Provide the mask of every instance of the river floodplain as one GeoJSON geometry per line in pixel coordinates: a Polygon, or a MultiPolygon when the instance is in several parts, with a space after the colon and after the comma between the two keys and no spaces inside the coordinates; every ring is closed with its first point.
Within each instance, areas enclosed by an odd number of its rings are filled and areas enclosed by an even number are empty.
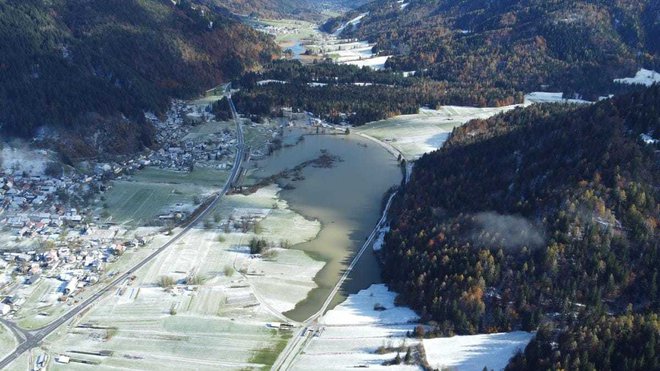
{"type": "MultiPolygon", "coordinates": [[[[284,148],[259,162],[246,180],[248,184],[277,174],[318,157],[324,153],[334,156],[338,159],[330,166],[307,166],[294,175],[277,180],[284,189],[280,195],[294,210],[310,219],[319,221],[323,226],[319,234],[314,240],[293,246],[326,263],[314,279],[318,287],[310,292],[309,296],[292,310],[284,314],[295,320],[303,321],[319,310],[321,306],[356,252],[370,233],[380,216],[384,196],[388,190],[401,182],[402,172],[396,159],[382,147],[367,139],[354,135],[316,134],[315,129],[286,128],[285,136],[296,136],[307,134],[293,146],[284,148]]],[[[380,281],[380,270],[373,252],[369,252],[363,256],[345,284],[340,294],[333,300],[333,306],[342,301],[347,293],[353,293],[380,281]]]]}

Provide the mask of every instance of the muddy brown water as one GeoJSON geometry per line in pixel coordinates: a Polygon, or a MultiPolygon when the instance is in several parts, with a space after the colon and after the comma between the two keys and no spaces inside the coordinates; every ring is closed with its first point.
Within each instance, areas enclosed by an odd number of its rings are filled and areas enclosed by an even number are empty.
{"type": "MultiPolygon", "coordinates": [[[[270,156],[250,165],[257,166],[246,180],[248,184],[259,178],[271,176],[306,161],[318,158],[323,150],[342,159],[329,168],[306,167],[302,172],[303,180],[280,179],[280,185],[292,185],[295,189],[285,189],[279,195],[289,203],[290,208],[308,218],[319,220],[322,224],[322,229],[315,239],[292,247],[304,251],[314,258],[327,263],[314,279],[319,287],[311,291],[306,299],[284,315],[298,321],[305,320],[318,311],[334,286],[381,216],[384,195],[391,187],[401,183],[402,174],[395,158],[379,145],[374,142],[355,135],[321,135],[304,135],[304,140],[295,145],[281,149],[270,156]]],[[[330,309],[344,300],[347,295],[368,287],[372,284],[381,282],[380,268],[373,252],[370,248],[361,258],[332,302],[330,309]]],[[[308,131],[298,128],[286,128],[285,139],[299,136],[308,131]]],[[[297,140],[284,140],[289,143],[297,140]]],[[[314,130],[307,132],[314,134],[314,130]]]]}

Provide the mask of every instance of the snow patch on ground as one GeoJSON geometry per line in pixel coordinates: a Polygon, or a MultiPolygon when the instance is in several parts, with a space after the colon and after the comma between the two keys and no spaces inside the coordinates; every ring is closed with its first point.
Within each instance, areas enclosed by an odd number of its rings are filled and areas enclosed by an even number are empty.
{"type": "MultiPolygon", "coordinates": [[[[313,338],[307,348],[301,354],[292,368],[296,370],[319,369],[320,364],[324,370],[333,370],[365,367],[378,369],[397,370],[420,370],[419,366],[406,365],[382,366],[383,362],[392,360],[397,353],[376,354],[376,349],[382,346],[398,347],[402,345],[413,346],[419,344],[420,340],[406,337],[407,333],[413,329],[419,318],[410,308],[394,306],[396,293],[389,291],[384,284],[376,284],[349,297],[346,301],[327,313],[319,322],[323,325],[319,335],[313,338]]],[[[429,364],[440,369],[447,367],[458,370],[480,370],[487,365],[489,369],[499,370],[504,368],[513,354],[527,345],[534,333],[518,332],[462,336],[456,336],[449,338],[423,339],[422,343],[429,364]]]]}
{"type": "Polygon", "coordinates": [[[481,370],[485,365],[489,369],[502,370],[518,349],[524,349],[535,334],[517,330],[516,332],[462,336],[457,336],[446,338],[424,339],[423,343],[427,359],[431,366],[439,369],[450,368],[460,370],[481,370]]]}
{"type": "Polygon", "coordinates": [[[383,284],[374,284],[368,288],[348,297],[345,302],[328,312],[321,321],[325,325],[377,325],[400,324],[411,323],[419,319],[415,312],[406,307],[397,307],[393,304],[397,293],[391,291],[383,284]],[[373,310],[377,305],[385,310],[373,310]]]}
{"type": "Polygon", "coordinates": [[[261,80],[256,83],[258,84],[256,85],[261,86],[269,84],[285,84],[288,82],[280,80],[275,80],[271,79],[269,80],[261,80]]]}
{"type": "Polygon", "coordinates": [[[387,226],[380,229],[379,232],[377,239],[373,243],[372,247],[374,251],[379,251],[381,250],[384,243],[384,238],[386,233],[389,232],[390,228],[391,227],[387,226]]]}
{"type": "Polygon", "coordinates": [[[337,29],[332,35],[337,36],[343,32],[349,25],[354,27],[358,25],[364,17],[368,15],[370,13],[366,12],[359,15],[346,23],[337,29]]]}
{"type": "Polygon", "coordinates": [[[386,61],[392,56],[377,56],[379,57],[367,58],[368,59],[355,60],[344,62],[344,64],[354,65],[360,67],[360,68],[366,66],[371,68],[375,70],[379,70],[384,68],[386,61]]]}
{"type": "Polygon", "coordinates": [[[292,367],[295,370],[310,370],[314,369],[333,370],[340,370],[359,367],[367,367],[371,369],[402,370],[419,370],[418,366],[410,365],[383,366],[383,362],[390,361],[396,356],[395,352],[380,354],[375,353],[377,348],[384,345],[398,346],[405,341],[410,345],[417,344],[416,340],[406,338],[406,332],[411,331],[419,317],[411,310],[405,307],[397,307],[393,304],[396,293],[389,291],[384,284],[376,284],[349,297],[346,301],[327,313],[321,321],[323,325],[320,335],[314,338],[292,367]],[[380,310],[375,310],[376,305],[380,310]]]}
{"type": "Polygon", "coordinates": [[[532,92],[525,95],[525,104],[536,103],[572,103],[583,104],[592,103],[592,102],[580,99],[567,99],[563,98],[563,93],[559,92],[532,92]]]}
{"type": "Polygon", "coordinates": [[[638,71],[634,77],[615,79],[614,82],[624,84],[639,84],[647,86],[650,86],[655,83],[660,83],[660,73],[656,72],[656,71],[644,69],[643,68],[638,71]]]}
{"type": "Polygon", "coordinates": [[[390,145],[400,152],[408,159],[415,159],[424,154],[440,148],[448,137],[454,127],[461,125],[469,120],[478,118],[485,119],[494,115],[514,108],[519,105],[513,105],[502,107],[489,107],[483,108],[455,106],[442,106],[437,110],[426,108],[421,108],[418,114],[396,116],[389,119],[370,123],[355,129],[355,131],[378,139],[390,145]]]}
{"type": "Polygon", "coordinates": [[[655,144],[659,142],[660,142],[660,140],[656,139],[654,139],[651,135],[647,134],[640,134],[640,139],[646,144],[655,144]]]}

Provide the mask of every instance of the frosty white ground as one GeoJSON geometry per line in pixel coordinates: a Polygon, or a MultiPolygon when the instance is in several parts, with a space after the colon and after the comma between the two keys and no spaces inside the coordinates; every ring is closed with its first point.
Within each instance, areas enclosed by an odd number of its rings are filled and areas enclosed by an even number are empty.
{"type": "Polygon", "coordinates": [[[447,367],[452,367],[458,370],[481,370],[485,365],[489,369],[502,370],[518,349],[523,349],[535,334],[526,332],[517,331],[516,332],[462,336],[457,336],[446,338],[424,339],[423,342],[426,354],[427,360],[431,366],[440,369],[447,367]]]}
{"type": "Polygon", "coordinates": [[[390,228],[389,226],[385,226],[380,229],[377,237],[372,246],[373,251],[377,251],[381,250],[384,243],[384,238],[386,233],[389,232],[390,228]]]}
{"type": "Polygon", "coordinates": [[[525,103],[526,105],[534,103],[571,103],[582,104],[593,103],[588,101],[580,99],[565,99],[562,92],[532,92],[525,95],[525,103]]]}
{"type": "Polygon", "coordinates": [[[484,108],[453,106],[443,106],[436,110],[422,108],[418,114],[396,116],[392,118],[367,124],[354,130],[358,133],[365,134],[385,142],[398,150],[409,160],[414,160],[423,154],[440,148],[451,132],[453,128],[473,119],[479,118],[484,119],[516,107],[516,105],[501,107],[488,107],[484,108]]]}
{"type": "Polygon", "coordinates": [[[17,344],[14,336],[9,329],[4,326],[5,325],[0,324],[0,358],[4,357],[14,349],[17,344]]]}
{"type": "Polygon", "coordinates": [[[366,66],[371,68],[375,70],[379,70],[384,68],[386,62],[391,56],[379,56],[370,58],[354,60],[343,62],[342,64],[354,65],[361,68],[366,66]]]}
{"type": "Polygon", "coordinates": [[[647,86],[650,86],[655,83],[660,83],[660,73],[655,71],[641,68],[634,77],[616,79],[613,81],[617,83],[628,84],[639,84],[647,86]]]}
{"type": "Polygon", "coordinates": [[[376,284],[349,297],[342,303],[326,314],[321,321],[325,326],[321,335],[314,338],[303,354],[299,357],[293,366],[293,370],[302,370],[319,369],[320,364],[324,370],[353,368],[358,367],[381,368],[389,370],[418,370],[416,366],[401,365],[397,366],[381,366],[383,362],[391,360],[395,357],[397,353],[376,354],[375,350],[381,346],[390,344],[398,347],[405,339],[406,332],[412,330],[414,322],[418,320],[418,316],[409,308],[401,307],[395,307],[394,300],[396,294],[388,290],[384,284],[376,284]],[[376,304],[387,309],[380,311],[373,310],[376,304]]]}
{"type": "MultiPolygon", "coordinates": [[[[382,366],[383,362],[392,360],[397,353],[377,354],[376,349],[381,346],[419,345],[419,340],[406,337],[406,333],[415,327],[419,318],[410,308],[394,306],[396,293],[389,291],[384,284],[377,284],[348,297],[346,301],[327,313],[320,322],[325,325],[320,336],[314,338],[292,367],[295,370],[319,369],[320,364],[324,370],[333,370],[360,367],[393,370],[419,370],[419,366],[409,365],[382,366]],[[376,305],[384,307],[382,311],[373,310],[376,305]]],[[[453,367],[459,371],[481,370],[485,365],[496,370],[502,369],[517,349],[524,348],[534,334],[524,332],[507,333],[467,336],[456,336],[449,338],[425,339],[422,343],[429,363],[435,367],[453,367]]]]}
{"type": "MultiPolygon", "coordinates": [[[[138,272],[134,283],[127,282],[67,328],[62,328],[44,343],[51,355],[62,354],[72,355],[76,358],[100,361],[100,368],[143,369],[235,369],[268,367],[253,359],[254,352],[282,341],[282,336],[266,326],[267,322],[281,322],[280,310],[289,310],[315,287],[313,279],[324,263],[315,261],[299,250],[278,249],[278,255],[268,260],[249,255],[246,244],[255,232],[224,231],[211,216],[204,224],[212,224],[208,229],[195,229],[138,272]],[[169,276],[180,282],[191,274],[204,278],[199,285],[179,284],[169,293],[156,285],[160,277],[169,276]],[[92,352],[111,350],[114,354],[108,357],[88,356],[72,353],[72,350],[92,352]],[[84,323],[91,323],[99,328],[95,329],[75,327],[84,323]]],[[[236,195],[227,196],[215,211],[223,220],[231,216],[237,220],[246,215],[261,215],[261,231],[257,237],[270,241],[289,239],[292,245],[315,237],[320,227],[319,222],[307,220],[287,208],[287,203],[278,199],[276,186],[270,186],[248,196],[236,195]]]]}

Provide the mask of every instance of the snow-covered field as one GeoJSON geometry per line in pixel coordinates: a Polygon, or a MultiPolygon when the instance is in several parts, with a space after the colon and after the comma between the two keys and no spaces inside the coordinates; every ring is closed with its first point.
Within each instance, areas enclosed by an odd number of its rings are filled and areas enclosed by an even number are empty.
{"type": "Polygon", "coordinates": [[[375,57],[342,62],[342,64],[354,65],[361,68],[366,66],[376,70],[384,69],[386,61],[391,57],[389,56],[379,56],[375,57]]]}
{"type": "MultiPolygon", "coordinates": [[[[319,322],[323,325],[320,335],[313,338],[311,342],[293,365],[293,370],[336,370],[360,367],[393,370],[417,370],[421,367],[410,365],[383,366],[383,362],[391,361],[396,355],[395,351],[379,355],[376,351],[381,346],[391,347],[412,346],[419,344],[420,340],[406,337],[406,333],[414,328],[419,318],[413,311],[406,307],[397,307],[393,304],[396,293],[389,291],[385,285],[377,284],[348,297],[346,301],[327,313],[319,322]],[[374,310],[378,306],[383,310],[374,310]]],[[[466,336],[456,336],[449,338],[423,339],[422,343],[428,363],[437,369],[449,368],[461,371],[481,370],[486,365],[489,369],[502,370],[516,350],[524,348],[535,334],[518,331],[517,332],[466,336]]]]}
{"type": "Polygon", "coordinates": [[[100,368],[144,369],[236,369],[269,367],[255,353],[283,341],[283,335],[267,327],[268,322],[283,322],[281,311],[290,309],[315,287],[313,278],[323,265],[298,250],[277,248],[274,255],[269,258],[250,256],[247,243],[254,236],[277,244],[284,239],[293,244],[313,238],[320,229],[320,223],[306,219],[290,210],[286,202],[279,200],[277,186],[269,186],[253,194],[227,196],[204,224],[192,231],[138,272],[135,280],[123,284],[70,326],[50,337],[45,345],[51,355],[66,354],[81,359],[100,361],[100,368]],[[229,217],[238,222],[246,217],[259,219],[259,233],[252,231],[228,230],[221,224],[229,217]],[[177,283],[172,290],[167,291],[157,285],[163,276],[172,277],[177,283]],[[114,354],[104,357],[81,355],[72,351],[96,352],[109,349],[114,354]],[[192,275],[200,278],[197,284],[185,284],[183,280],[192,275]],[[76,327],[82,324],[93,324],[94,328],[76,327]]]}
{"type": "Polygon", "coordinates": [[[12,351],[16,345],[16,341],[14,336],[9,329],[4,326],[5,325],[0,324],[0,358],[2,358],[12,351]]]}
{"type": "MultiPolygon", "coordinates": [[[[394,306],[396,293],[389,291],[384,284],[376,284],[349,297],[346,301],[327,313],[319,322],[323,325],[320,336],[315,336],[293,365],[293,370],[307,370],[314,369],[333,370],[363,367],[392,370],[419,370],[420,366],[403,364],[399,365],[384,366],[382,362],[391,361],[396,355],[395,351],[379,355],[376,351],[381,346],[394,347],[418,345],[420,340],[406,337],[407,332],[412,330],[419,318],[410,308],[394,306]],[[376,305],[385,310],[375,310],[376,305]]],[[[449,338],[423,339],[422,344],[429,364],[440,369],[446,367],[461,371],[481,370],[485,365],[490,369],[499,370],[505,367],[510,357],[519,349],[524,348],[531,339],[534,333],[520,332],[490,334],[467,336],[456,336],[449,338]]]]}
{"type": "MultiPolygon", "coordinates": [[[[377,70],[384,68],[386,62],[391,56],[375,56],[372,51],[375,44],[372,44],[366,41],[360,41],[336,38],[340,34],[336,32],[331,35],[320,35],[316,44],[306,45],[309,49],[314,51],[334,60],[336,63],[354,65],[361,67],[367,66],[377,70]]],[[[340,30],[350,25],[358,25],[360,21],[366,14],[363,14],[342,26],[340,30]]]]}
{"type": "Polygon", "coordinates": [[[340,63],[369,58],[373,55],[372,50],[372,46],[367,43],[364,43],[364,46],[358,46],[354,48],[340,50],[332,52],[333,55],[336,56],[336,61],[340,63]]]}
{"type": "Polygon", "coordinates": [[[375,352],[378,347],[390,345],[398,347],[405,341],[410,345],[414,344],[415,340],[405,338],[406,332],[412,330],[414,322],[418,320],[418,316],[409,308],[401,307],[395,307],[394,300],[396,294],[388,290],[384,284],[376,284],[354,295],[350,295],[347,300],[327,313],[320,322],[324,325],[320,336],[315,337],[293,365],[293,370],[309,370],[314,369],[333,370],[360,367],[367,367],[371,369],[404,370],[418,370],[419,367],[412,365],[382,366],[383,362],[390,361],[396,356],[396,352],[381,354],[375,352]],[[373,309],[376,305],[386,309],[379,311],[373,309]]]}
{"type": "Polygon", "coordinates": [[[361,127],[355,128],[355,132],[367,135],[385,142],[399,151],[409,160],[413,160],[424,154],[440,148],[451,132],[453,128],[473,119],[479,118],[484,119],[516,107],[512,106],[482,108],[454,106],[444,106],[437,110],[422,108],[418,114],[397,116],[389,119],[370,123],[361,127]]]}
{"type": "Polygon", "coordinates": [[[489,370],[501,370],[507,365],[508,361],[518,349],[523,349],[535,334],[517,330],[516,332],[461,336],[446,338],[424,339],[423,342],[428,363],[433,367],[438,369],[449,368],[454,368],[460,371],[465,370],[480,370],[487,366],[489,370]]]}
{"type": "Polygon", "coordinates": [[[566,103],[587,104],[592,102],[580,99],[567,99],[563,98],[563,93],[559,92],[532,92],[525,95],[525,106],[534,103],[566,103]]]}
{"type": "Polygon", "coordinates": [[[655,83],[660,83],[660,73],[655,71],[641,68],[634,77],[615,79],[614,82],[624,84],[639,84],[647,86],[650,86],[655,83]]]}

